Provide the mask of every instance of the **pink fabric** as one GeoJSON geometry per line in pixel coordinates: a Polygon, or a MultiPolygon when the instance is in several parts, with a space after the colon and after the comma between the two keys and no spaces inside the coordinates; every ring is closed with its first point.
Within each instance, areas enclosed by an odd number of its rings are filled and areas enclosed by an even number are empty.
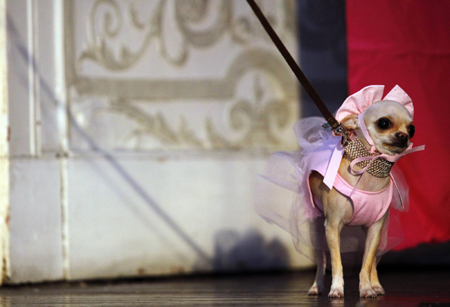
{"type": "Polygon", "coordinates": [[[345,151],[345,146],[344,148],[339,140],[333,152],[331,157],[328,162],[328,165],[325,172],[323,181],[328,188],[332,190],[335,180],[336,176],[338,173],[340,162],[343,156],[345,151]]]}
{"type": "MultiPolygon", "coordinates": [[[[353,214],[347,226],[364,226],[368,227],[383,217],[386,212],[389,208],[392,201],[394,186],[393,181],[391,181],[388,187],[380,191],[373,192],[360,190],[347,183],[338,173],[334,182],[333,187],[342,194],[348,197],[352,200],[351,204],[353,209],[353,214]]],[[[304,204],[313,206],[305,210],[309,219],[323,215],[323,205],[316,199],[312,193],[308,183],[308,178],[312,171],[316,171],[323,175],[324,166],[321,162],[327,161],[323,156],[327,151],[318,151],[310,161],[313,163],[318,163],[308,171],[308,175],[303,179],[304,187],[309,193],[309,198],[304,204]]]]}
{"type": "Polygon", "coordinates": [[[372,85],[364,88],[348,97],[341,106],[336,113],[336,117],[337,121],[341,122],[344,118],[350,115],[363,113],[366,108],[373,103],[382,99],[384,89],[384,85],[372,85]]]}
{"type": "MultiPolygon", "coordinates": [[[[309,178],[312,172],[315,171],[324,176],[329,168],[329,164],[332,156],[336,148],[338,148],[340,141],[340,137],[331,136],[329,139],[324,140],[322,145],[318,146],[310,153],[305,158],[305,160],[302,166],[303,172],[303,176],[301,180],[302,189],[307,196],[304,200],[306,218],[311,219],[319,216],[323,216],[323,209],[321,203],[318,207],[314,202],[313,197],[309,184],[309,178]]],[[[336,175],[334,176],[332,188],[335,182],[336,175]]],[[[342,158],[342,155],[339,159],[339,162],[342,158]]]]}
{"type": "Polygon", "coordinates": [[[396,85],[395,85],[393,89],[382,99],[384,100],[388,100],[395,101],[400,103],[407,109],[411,116],[411,118],[414,118],[414,109],[412,100],[409,96],[400,86],[396,85]]]}
{"type": "Polygon", "coordinates": [[[370,150],[371,153],[374,153],[376,150],[376,146],[375,148],[374,143],[369,133],[364,121],[364,113],[360,113],[358,116],[358,120],[360,125],[360,127],[366,140],[371,147],[370,150]]]}
{"type": "MultiPolygon", "coordinates": [[[[350,115],[363,113],[366,108],[372,104],[378,101],[382,100],[384,90],[384,85],[370,85],[351,95],[347,98],[339,109],[336,113],[336,117],[337,121],[341,122],[344,118],[350,115]]],[[[406,108],[413,118],[414,114],[414,110],[412,100],[408,95],[400,86],[396,85],[383,99],[384,100],[390,100],[398,102],[402,104],[406,108]]]]}
{"type": "Polygon", "coordinates": [[[334,188],[342,194],[351,198],[353,210],[353,214],[348,224],[350,226],[360,226],[362,225],[368,227],[382,218],[390,206],[392,199],[394,186],[391,179],[390,185],[381,191],[373,192],[365,191],[358,189],[356,189],[349,184],[338,174],[335,181],[334,188]]]}
{"type": "MultiPolygon", "coordinates": [[[[391,178],[389,186],[383,190],[374,192],[364,191],[352,186],[348,183],[337,173],[332,187],[352,200],[353,215],[347,226],[364,226],[368,227],[384,216],[391,204],[393,196],[393,191],[395,187],[391,178]]],[[[330,158],[329,146],[337,141],[332,139],[325,143],[323,147],[318,147],[314,153],[308,158],[308,164],[305,168],[306,172],[302,181],[303,189],[308,196],[304,201],[304,205],[309,207],[305,209],[307,219],[315,218],[319,216],[323,216],[323,206],[313,195],[310,188],[308,178],[314,170],[324,176],[330,158]]],[[[366,168],[358,172],[362,175],[366,168]]],[[[400,204],[401,208],[404,205],[400,204]]]]}

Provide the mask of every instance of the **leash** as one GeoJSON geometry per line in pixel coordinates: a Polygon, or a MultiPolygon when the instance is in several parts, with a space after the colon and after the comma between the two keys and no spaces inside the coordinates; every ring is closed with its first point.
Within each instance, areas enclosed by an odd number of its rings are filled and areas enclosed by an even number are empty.
{"type": "Polygon", "coordinates": [[[350,140],[349,136],[345,128],[339,123],[326,106],[314,88],[304,74],[285,46],[268,21],[254,0],[247,0],[248,3],[271,39],[284,58],[295,75],[315,104],[335,134],[342,136],[342,145],[346,146],[350,140]]]}

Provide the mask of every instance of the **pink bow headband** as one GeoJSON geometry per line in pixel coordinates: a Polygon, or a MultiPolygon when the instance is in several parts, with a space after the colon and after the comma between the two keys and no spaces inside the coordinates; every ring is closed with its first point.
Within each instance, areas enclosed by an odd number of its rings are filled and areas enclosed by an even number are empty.
{"type": "Polygon", "coordinates": [[[407,109],[413,119],[414,115],[414,109],[413,104],[411,99],[408,95],[401,87],[397,85],[382,99],[385,85],[372,85],[364,88],[348,97],[337,111],[336,116],[337,121],[342,121],[346,117],[353,114],[359,114],[363,113],[366,108],[376,102],[382,100],[388,100],[395,101],[403,105],[407,109]]]}

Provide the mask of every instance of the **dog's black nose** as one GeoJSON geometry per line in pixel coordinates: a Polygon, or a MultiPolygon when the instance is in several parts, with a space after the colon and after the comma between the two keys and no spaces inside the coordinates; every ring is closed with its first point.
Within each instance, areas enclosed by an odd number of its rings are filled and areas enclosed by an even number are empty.
{"type": "Polygon", "coordinates": [[[402,142],[406,142],[408,139],[408,134],[407,134],[403,132],[398,132],[397,134],[396,132],[396,137],[402,142]]]}

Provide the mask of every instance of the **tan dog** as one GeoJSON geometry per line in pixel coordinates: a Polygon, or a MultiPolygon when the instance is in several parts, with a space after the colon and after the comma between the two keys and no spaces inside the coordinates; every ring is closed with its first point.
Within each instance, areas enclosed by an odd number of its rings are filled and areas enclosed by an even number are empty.
{"type": "MultiPolygon", "coordinates": [[[[312,172],[309,178],[309,183],[312,193],[322,203],[324,216],[315,220],[313,227],[323,231],[315,231],[326,236],[326,241],[330,250],[332,273],[332,283],[329,297],[339,298],[344,296],[344,288],[343,269],[340,251],[340,234],[344,225],[348,224],[354,213],[350,199],[339,192],[334,188],[330,190],[323,182],[323,176],[317,172],[312,172]]],[[[395,155],[401,153],[409,147],[409,140],[414,134],[411,115],[404,106],[396,102],[383,100],[370,105],[364,112],[364,122],[377,150],[381,153],[389,155],[395,155]]],[[[360,297],[373,297],[384,294],[384,290],[379,281],[376,266],[376,254],[381,238],[382,229],[389,211],[387,211],[383,217],[367,228],[367,233],[362,268],[360,272],[360,297]]],[[[358,182],[358,189],[365,191],[381,191],[390,184],[390,177],[378,178],[369,174],[357,175],[350,169],[350,161],[342,158],[338,173],[345,181],[354,187],[358,182]]],[[[323,252],[318,250],[316,257],[317,271],[315,282],[309,290],[309,295],[319,295],[324,289],[323,277],[325,270],[325,258],[323,252]]],[[[345,117],[342,123],[346,129],[352,131],[365,145],[368,150],[371,146],[366,142],[356,114],[345,117]]],[[[316,242],[322,242],[320,236],[316,242]]]]}

